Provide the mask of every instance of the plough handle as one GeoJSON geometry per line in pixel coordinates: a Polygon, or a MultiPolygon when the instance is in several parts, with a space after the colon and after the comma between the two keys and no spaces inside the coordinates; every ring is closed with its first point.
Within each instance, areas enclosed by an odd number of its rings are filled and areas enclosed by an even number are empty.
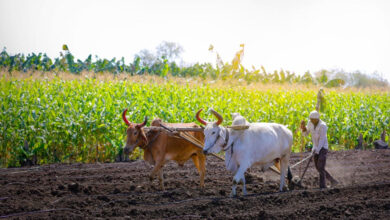
{"type": "Polygon", "coordinates": [[[291,166],[290,168],[293,168],[297,166],[307,160],[311,158],[313,156],[311,155],[308,156],[302,160],[291,166]]]}
{"type": "Polygon", "coordinates": [[[314,154],[312,154],[311,156],[310,154],[309,160],[307,164],[301,177],[299,181],[300,182],[301,182],[310,164],[312,158],[314,154]]]}

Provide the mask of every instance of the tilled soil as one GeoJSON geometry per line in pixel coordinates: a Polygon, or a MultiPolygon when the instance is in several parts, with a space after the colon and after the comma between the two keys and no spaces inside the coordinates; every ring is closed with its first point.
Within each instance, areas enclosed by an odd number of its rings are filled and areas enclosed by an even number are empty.
{"type": "MultiPolygon", "coordinates": [[[[390,150],[352,151],[329,152],[326,169],[341,183],[335,187],[326,189],[318,189],[318,174],[312,161],[303,181],[305,186],[284,192],[278,192],[279,184],[279,176],[270,171],[262,172],[255,167],[250,170],[256,177],[247,175],[247,185],[248,195],[230,198],[232,175],[226,171],[224,163],[210,156],[207,160],[206,186],[204,190],[199,189],[199,174],[190,160],[182,168],[172,162],[165,165],[164,172],[166,190],[160,192],[157,179],[150,183],[148,175],[152,168],[142,160],[125,163],[87,164],[57,164],[33,167],[0,169],[0,218],[40,219],[44,218],[59,219],[111,218],[148,219],[297,219],[317,218],[324,219],[334,218],[367,219],[390,219],[390,150]]],[[[292,154],[291,165],[309,154],[292,154]]],[[[299,175],[306,163],[292,170],[294,175],[299,175]]],[[[241,185],[238,191],[241,195],[241,185]]]]}

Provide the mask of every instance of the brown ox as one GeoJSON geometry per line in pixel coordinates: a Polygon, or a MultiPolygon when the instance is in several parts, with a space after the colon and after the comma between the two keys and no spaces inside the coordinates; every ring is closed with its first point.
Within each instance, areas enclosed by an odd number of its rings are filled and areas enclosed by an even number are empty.
{"type": "MultiPolygon", "coordinates": [[[[161,190],[164,190],[163,175],[162,166],[169,160],[176,161],[181,166],[183,166],[185,162],[191,158],[197,169],[200,175],[200,187],[204,188],[205,164],[205,160],[206,158],[201,149],[183,139],[171,135],[166,132],[158,131],[149,131],[146,135],[143,128],[147,123],[147,116],[142,124],[134,124],[129,122],[126,117],[127,108],[122,114],[122,117],[127,126],[127,136],[126,145],[124,149],[124,154],[130,154],[138,145],[144,152],[144,160],[155,166],[149,175],[151,182],[157,173],[161,190]]],[[[151,122],[151,126],[159,126],[162,124],[171,127],[200,127],[194,123],[163,123],[161,119],[156,119],[151,122]]],[[[199,140],[202,144],[204,141],[204,136],[203,132],[188,132],[188,134],[193,136],[199,140]]]]}

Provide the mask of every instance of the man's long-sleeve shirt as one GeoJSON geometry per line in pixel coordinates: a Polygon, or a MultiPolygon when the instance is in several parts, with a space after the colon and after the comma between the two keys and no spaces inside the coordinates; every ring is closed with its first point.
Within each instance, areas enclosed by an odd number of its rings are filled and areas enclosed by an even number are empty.
{"type": "Polygon", "coordinates": [[[319,150],[320,152],[321,148],[328,149],[327,131],[327,127],[326,123],[321,120],[320,119],[316,127],[315,128],[314,124],[309,121],[307,128],[308,129],[304,132],[302,132],[305,137],[311,133],[312,134],[313,150],[314,153],[319,154],[319,150]]]}

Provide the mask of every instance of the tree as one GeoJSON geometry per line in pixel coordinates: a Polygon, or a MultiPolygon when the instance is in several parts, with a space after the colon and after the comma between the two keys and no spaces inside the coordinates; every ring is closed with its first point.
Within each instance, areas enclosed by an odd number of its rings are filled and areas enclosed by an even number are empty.
{"type": "Polygon", "coordinates": [[[328,77],[329,73],[328,71],[323,69],[323,70],[320,71],[316,73],[315,74],[317,82],[322,85],[327,83],[325,82],[328,82],[328,77]]]}
{"type": "Polygon", "coordinates": [[[149,66],[153,65],[156,61],[157,59],[155,55],[150,51],[146,49],[144,49],[134,56],[141,58],[140,59],[143,66],[149,66]]]}
{"type": "Polygon", "coordinates": [[[156,54],[158,58],[162,58],[163,57],[169,61],[170,62],[172,62],[178,58],[180,58],[181,53],[184,51],[183,47],[177,43],[172,42],[162,41],[156,48],[156,54]]]}
{"type": "Polygon", "coordinates": [[[300,82],[307,84],[312,83],[313,83],[313,79],[309,71],[306,71],[304,75],[302,77],[300,82]]]}
{"type": "Polygon", "coordinates": [[[145,49],[142,50],[137,54],[134,56],[139,58],[143,67],[151,67],[154,65],[158,65],[162,63],[171,63],[175,61],[173,60],[180,58],[181,53],[184,51],[182,47],[177,43],[164,41],[158,45],[155,52],[145,49]]]}

